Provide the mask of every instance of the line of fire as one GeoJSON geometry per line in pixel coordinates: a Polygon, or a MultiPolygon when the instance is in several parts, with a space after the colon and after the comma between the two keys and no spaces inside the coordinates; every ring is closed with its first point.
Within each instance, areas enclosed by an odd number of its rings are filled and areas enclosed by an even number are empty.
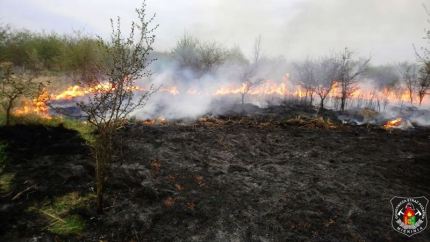
{"type": "MultiPolygon", "coordinates": [[[[174,86],[162,86],[159,90],[160,95],[171,96],[210,96],[210,98],[221,99],[225,96],[230,98],[239,97],[246,94],[250,96],[250,101],[255,101],[260,104],[264,101],[271,100],[272,102],[276,100],[280,103],[288,101],[302,103],[307,103],[314,94],[300,85],[295,85],[290,81],[288,72],[280,81],[265,80],[254,87],[250,88],[248,83],[241,83],[237,85],[228,85],[217,87],[212,91],[204,90],[199,90],[192,87],[187,89],[174,86]]],[[[397,106],[406,110],[415,107],[428,107],[430,103],[425,95],[418,104],[410,100],[419,100],[418,94],[411,93],[407,87],[387,88],[380,90],[369,89],[369,87],[357,85],[349,95],[350,106],[360,112],[373,111],[376,118],[376,112],[383,113],[393,106],[397,106]]],[[[30,114],[37,115],[43,118],[50,119],[54,115],[62,115],[55,112],[55,104],[74,106],[77,100],[81,99],[96,92],[110,89],[107,83],[103,83],[96,86],[90,87],[83,87],[78,85],[74,85],[67,87],[63,90],[56,91],[57,94],[52,94],[46,89],[33,99],[22,100],[21,105],[13,111],[14,115],[20,116],[30,114]]],[[[413,117],[412,119],[399,112],[397,117],[390,117],[390,115],[380,120],[384,128],[412,128],[413,117]]],[[[342,92],[339,81],[334,80],[327,97],[327,101],[329,108],[339,108],[342,92]]],[[[132,88],[138,93],[147,89],[149,87],[136,86],[132,88]]],[[[166,120],[165,116],[154,117],[154,122],[157,120],[166,120]]],[[[146,119],[147,123],[152,123],[151,119],[146,119]]],[[[409,113],[414,116],[414,111],[409,113]]],[[[373,121],[369,119],[365,122],[373,121]]]]}

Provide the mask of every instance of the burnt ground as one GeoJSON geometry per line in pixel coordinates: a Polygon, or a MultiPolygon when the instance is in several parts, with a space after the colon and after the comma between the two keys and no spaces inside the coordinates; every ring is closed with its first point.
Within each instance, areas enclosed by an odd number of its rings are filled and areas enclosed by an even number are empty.
{"type": "MultiPolygon", "coordinates": [[[[72,241],[330,241],[405,241],[409,239],[391,229],[391,210],[390,199],[394,196],[430,196],[430,129],[421,129],[388,131],[375,127],[334,125],[330,127],[301,124],[263,119],[225,117],[221,119],[207,119],[195,122],[151,126],[139,124],[130,125],[118,135],[117,140],[123,144],[115,163],[111,166],[106,197],[105,215],[94,214],[94,203],[73,212],[85,219],[85,231],[77,235],[56,235],[48,231],[43,217],[25,209],[37,202],[58,197],[74,190],[84,195],[92,192],[93,166],[87,149],[77,133],[62,128],[30,127],[0,128],[0,139],[8,142],[8,154],[12,154],[5,170],[16,172],[11,193],[0,195],[0,241],[72,241]],[[17,194],[34,185],[31,189],[16,198],[17,194]]],[[[429,241],[430,233],[429,229],[408,240],[413,241],[429,241]]]]}

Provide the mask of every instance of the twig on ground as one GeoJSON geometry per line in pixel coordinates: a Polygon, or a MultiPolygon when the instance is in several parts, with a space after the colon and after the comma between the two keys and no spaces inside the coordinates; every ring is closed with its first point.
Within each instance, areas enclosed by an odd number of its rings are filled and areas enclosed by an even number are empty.
{"type": "Polygon", "coordinates": [[[36,188],[36,184],[31,185],[33,186],[28,187],[24,190],[16,194],[11,200],[14,201],[18,199],[25,193],[29,191],[34,188],[36,188]]]}

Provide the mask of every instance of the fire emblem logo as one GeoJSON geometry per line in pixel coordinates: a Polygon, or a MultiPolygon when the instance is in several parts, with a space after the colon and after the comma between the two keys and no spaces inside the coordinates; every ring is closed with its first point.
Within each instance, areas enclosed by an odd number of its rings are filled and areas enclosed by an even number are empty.
{"type": "Polygon", "coordinates": [[[394,230],[407,236],[410,237],[421,232],[425,230],[427,226],[427,206],[429,201],[426,197],[422,196],[423,197],[393,197],[390,202],[392,206],[393,211],[392,220],[392,226],[394,230]]]}

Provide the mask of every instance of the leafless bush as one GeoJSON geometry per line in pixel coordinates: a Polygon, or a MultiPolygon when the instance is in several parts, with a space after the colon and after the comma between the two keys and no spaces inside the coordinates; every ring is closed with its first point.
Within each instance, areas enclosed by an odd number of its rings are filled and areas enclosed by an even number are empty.
{"type": "Polygon", "coordinates": [[[35,73],[26,71],[22,69],[14,68],[13,64],[9,62],[4,62],[0,64],[0,99],[1,105],[5,112],[6,116],[6,125],[10,125],[12,111],[16,104],[19,99],[24,97],[31,98],[37,94],[38,87],[44,83],[35,82],[35,73]]]}
{"type": "Polygon", "coordinates": [[[307,102],[308,97],[309,99],[309,106],[313,106],[313,99],[315,94],[316,84],[316,62],[310,59],[308,59],[300,63],[296,63],[294,66],[294,70],[295,70],[294,74],[296,80],[301,87],[304,88],[305,92],[305,102],[307,102]]]}
{"type": "Polygon", "coordinates": [[[255,41],[252,62],[246,66],[244,71],[241,77],[242,85],[242,89],[240,93],[241,95],[241,101],[242,109],[244,110],[245,99],[248,94],[251,90],[252,89],[260,84],[264,79],[257,77],[256,77],[260,63],[261,57],[262,46],[261,45],[261,36],[258,36],[255,41]]]}
{"type": "Polygon", "coordinates": [[[413,104],[414,100],[414,96],[416,95],[419,84],[418,73],[418,69],[417,65],[408,63],[406,62],[402,62],[404,63],[399,64],[399,69],[402,79],[401,79],[408,91],[408,95],[410,100],[410,103],[413,104]]]}
{"type": "Polygon", "coordinates": [[[340,83],[341,92],[340,99],[340,109],[343,113],[346,107],[347,101],[358,88],[357,84],[359,76],[363,74],[367,69],[371,58],[365,59],[361,59],[355,60],[353,57],[353,53],[346,47],[338,59],[340,62],[338,82],[340,83]]]}
{"type": "MultiPolygon", "coordinates": [[[[420,51],[419,52],[416,48],[415,51],[416,55],[420,63],[420,65],[418,77],[418,83],[417,87],[419,100],[419,105],[421,105],[423,100],[426,95],[430,93],[430,49],[426,47],[421,47],[420,51]]],[[[427,30],[425,34],[425,38],[429,43],[430,41],[430,30],[427,30]]],[[[430,16],[430,12],[424,4],[423,6],[427,14],[427,16],[430,16]]],[[[430,20],[427,21],[430,23],[430,20]]]]}
{"type": "Polygon", "coordinates": [[[430,93],[430,59],[426,60],[420,69],[419,73],[417,89],[418,90],[419,104],[420,105],[422,104],[422,100],[423,102],[425,96],[430,93]]]}
{"type": "Polygon", "coordinates": [[[315,92],[320,98],[320,111],[324,111],[324,104],[328,96],[332,89],[334,84],[337,79],[339,71],[340,66],[336,58],[332,57],[326,57],[321,59],[318,63],[317,68],[317,74],[315,92]]]}
{"type": "Polygon", "coordinates": [[[87,100],[78,104],[87,117],[89,123],[93,125],[96,129],[97,133],[93,147],[96,163],[97,207],[98,212],[101,213],[103,209],[103,193],[104,189],[106,164],[112,161],[114,150],[112,138],[116,131],[124,125],[129,114],[144,105],[154,90],[152,89],[140,92],[140,96],[135,96],[136,88],[135,83],[137,79],[145,78],[149,78],[152,73],[146,69],[152,61],[149,56],[150,55],[155,38],[154,32],[157,27],[153,28],[150,27],[155,15],[148,19],[146,12],[146,5],[144,1],[142,7],[136,10],[138,17],[138,22],[133,22],[130,33],[125,39],[121,31],[119,16],[116,22],[111,19],[112,29],[111,38],[106,41],[100,38],[99,41],[100,46],[104,47],[109,59],[107,67],[102,70],[104,78],[91,79],[81,84],[92,88],[95,92],[87,100]]]}

